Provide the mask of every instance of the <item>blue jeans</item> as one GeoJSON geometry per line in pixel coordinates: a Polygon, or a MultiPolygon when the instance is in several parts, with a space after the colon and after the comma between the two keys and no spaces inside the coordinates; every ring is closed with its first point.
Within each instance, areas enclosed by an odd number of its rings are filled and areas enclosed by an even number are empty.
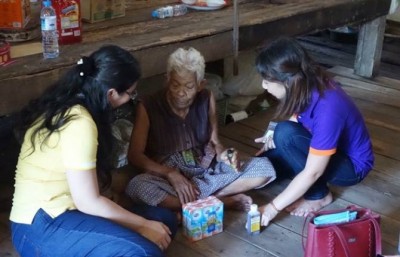
{"type": "MultiPolygon", "coordinates": [[[[278,124],[275,129],[273,138],[276,148],[263,153],[269,158],[277,172],[278,178],[293,178],[303,170],[306,164],[310,146],[311,138],[311,134],[299,123],[288,121],[278,122],[278,124]]],[[[304,198],[308,200],[316,200],[321,199],[329,193],[329,189],[326,183],[339,186],[350,186],[359,183],[363,178],[356,173],[353,164],[347,155],[338,150],[331,158],[325,171],[321,177],[315,182],[305,194],[304,198]]]]}
{"type": "MultiPolygon", "coordinates": [[[[16,223],[11,221],[12,240],[14,246],[22,257],[33,256],[45,256],[49,257],[66,256],[76,257],[81,256],[105,257],[126,256],[153,256],[158,257],[164,256],[159,247],[149,240],[135,232],[107,219],[85,214],[77,210],[67,211],[53,219],[44,211],[41,208],[36,214],[31,225],[16,223]]],[[[160,221],[167,225],[174,235],[177,229],[177,222],[176,215],[172,212],[166,209],[160,207],[146,206],[135,207],[134,212],[148,219],[160,221]]]]}

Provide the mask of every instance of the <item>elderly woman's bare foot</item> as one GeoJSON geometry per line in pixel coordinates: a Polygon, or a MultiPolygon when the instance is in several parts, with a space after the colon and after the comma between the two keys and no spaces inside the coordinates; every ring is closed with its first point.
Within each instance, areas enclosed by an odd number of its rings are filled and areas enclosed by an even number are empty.
{"type": "Polygon", "coordinates": [[[303,198],[300,199],[288,207],[287,206],[286,211],[290,212],[291,215],[297,216],[301,216],[306,217],[309,213],[317,211],[321,209],[331,203],[333,199],[331,192],[329,192],[324,198],[316,200],[307,200],[303,198]]]}
{"type": "Polygon", "coordinates": [[[250,206],[252,203],[253,202],[251,197],[244,194],[236,194],[236,195],[221,197],[218,198],[223,202],[225,207],[231,209],[239,210],[244,211],[248,211],[250,210],[250,206]]]}

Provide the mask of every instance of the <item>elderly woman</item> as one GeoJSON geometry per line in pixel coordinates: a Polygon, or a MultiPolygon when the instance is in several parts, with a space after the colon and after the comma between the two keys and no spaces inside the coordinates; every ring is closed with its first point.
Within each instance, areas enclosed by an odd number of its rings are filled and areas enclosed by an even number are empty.
{"type": "Polygon", "coordinates": [[[205,63],[203,56],[194,48],[185,49],[179,48],[169,58],[167,68],[167,87],[153,95],[145,97],[138,105],[135,126],[132,134],[128,156],[130,163],[146,172],[133,178],[127,186],[126,192],[133,200],[156,206],[160,206],[179,211],[183,204],[212,195],[223,201],[226,207],[242,210],[248,210],[252,202],[251,197],[240,193],[256,188],[261,187],[275,179],[275,172],[269,160],[265,157],[259,157],[251,158],[244,163],[239,161],[236,149],[225,149],[218,138],[215,100],[212,93],[204,87],[206,82],[204,79],[205,63]]]}

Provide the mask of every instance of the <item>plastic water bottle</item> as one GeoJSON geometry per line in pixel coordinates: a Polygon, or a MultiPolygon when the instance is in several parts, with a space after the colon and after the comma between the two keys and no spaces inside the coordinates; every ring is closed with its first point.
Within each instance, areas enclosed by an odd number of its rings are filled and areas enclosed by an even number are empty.
{"type": "Polygon", "coordinates": [[[261,215],[259,211],[258,210],[258,205],[256,204],[252,204],[250,208],[250,210],[247,214],[246,226],[245,226],[248,233],[248,234],[252,235],[256,235],[260,233],[261,221],[261,215]]]}
{"type": "Polygon", "coordinates": [[[55,10],[51,5],[51,0],[43,0],[43,7],[40,12],[41,24],[42,39],[43,55],[45,59],[51,58],[55,58],[59,56],[58,34],[57,29],[57,18],[55,10]]]}
{"type": "Polygon", "coordinates": [[[164,18],[183,15],[187,13],[187,9],[186,5],[182,4],[178,4],[176,5],[161,7],[157,9],[152,12],[152,17],[155,18],[163,19],[164,18]]]}

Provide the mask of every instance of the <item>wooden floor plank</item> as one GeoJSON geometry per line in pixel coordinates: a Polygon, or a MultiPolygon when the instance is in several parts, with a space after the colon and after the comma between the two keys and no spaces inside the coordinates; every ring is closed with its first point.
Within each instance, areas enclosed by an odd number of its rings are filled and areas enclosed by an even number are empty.
{"type": "Polygon", "coordinates": [[[394,89],[389,87],[385,87],[381,85],[373,83],[374,82],[368,82],[360,81],[355,79],[338,76],[335,76],[334,79],[342,84],[342,85],[357,88],[374,92],[379,93],[383,95],[393,96],[394,97],[398,97],[400,96],[400,92],[398,89],[394,89]]]}
{"type": "Polygon", "coordinates": [[[374,145],[378,140],[382,144],[386,145],[387,148],[391,147],[393,150],[393,154],[391,154],[395,156],[395,160],[397,155],[399,159],[400,157],[400,152],[399,152],[393,149],[397,149],[400,144],[400,139],[397,131],[380,126],[374,125],[376,124],[367,123],[367,127],[372,139],[374,145]]]}
{"type": "Polygon", "coordinates": [[[186,256],[195,257],[206,257],[208,256],[204,254],[206,253],[200,253],[196,251],[191,246],[181,242],[182,241],[177,240],[173,240],[166,252],[166,256],[175,257],[188,257],[186,256]]]}
{"type": "Polygon", "coordinates": [[[370,79],[365,78],[354,74],[354,69],[341,66],[335,66],[327,70],[329,72],[339,76],[342,77],[354,79],[360,81],[371,83],[372,82],[379,85],[379,86],[391,88],[400,90],[399,80],[381,76],[378,76],[374,78],[370,79]]]}
{"type": "Polygon", "coordinates": [[[371,137],[372,139],[373,149],[375,153],[398,160],[399,160],[400,156],[399,157],[400,150],[400,146],[394,145],[390,143],[380,140],[379,136],[377,135],[372,134],[371,137]]]}
{"type": "Polygon", "coordinates": [[[227,232],[239,238],[244,241],[263,249],[268,252],[273,256],[290,256],[294,253],[300,253],[303,251],[302,246],[301,236],[288,230],[282,228],[274,223],[262,230],[262,232],[258,235],[248,235],[244,227],[245,223],[246,215],[241,215],[235,218],[236,223],[233,225],[227,228],[227,232]],[[292,242],[289,245],[288,242],[292,242]]]}
{"type": "Polygon", "coordinates": [[[396,179],[396,180],[400,178],[400,171],[399,166],[400,168],[400,162],[397,160],[384,156],[377,154],[375,154],[375,164],[374,169],[383,174],[389,179],[396,179]]]}
{"type": "Polygon", "coordinates": [[[392,131],[400,132],[400,113],[397,108],[392,106],[379,104],[361,99],[353,98],[356,104],[360,109],[363,115],[366,122],[389,129],[394,130],[392,131]]]}
{"type": "Polygon", "coordinates": [[[364,90],[352,87],[347,86],[343,86],[344,89],[351,97],[356,98],[361,98],[375,103],[392,106],[398,108],[400,107],[400,102],[397,98],[390,95],[380,94],[382,93],[364,90]]]}
{"type": "Polygon", "coordinates": [[[274,257],[278,257],[270,253],[265,249],[256,246],[248,242],[244,241],[230,233],[223,232],[208,238],[203,239],[195,242],[189,242],[180,232],[174,240],[176,240],[185,245],[195,250],[196,252],[201,253],[205,256],[225,257],[236,256],[255,256],[274,257]]]}
{"type": "MultiPolygon", "coordinates": [[[[223,133],[224,137],[233,140],[240,142],[250,148],[256,149],[260,147],[261,147],[261,145],[257,143],[254,142],[255,136],[256,135],[262,136],[263,134],[262,130],[244,125],[240,123],[235,123],[230,125],[229,125],[222,129],[220,129],[220,133],[223,133]]],[[[253,154],[255,153],[254,151],[253,154]]]]}

